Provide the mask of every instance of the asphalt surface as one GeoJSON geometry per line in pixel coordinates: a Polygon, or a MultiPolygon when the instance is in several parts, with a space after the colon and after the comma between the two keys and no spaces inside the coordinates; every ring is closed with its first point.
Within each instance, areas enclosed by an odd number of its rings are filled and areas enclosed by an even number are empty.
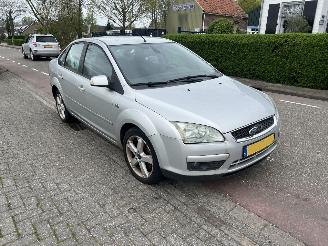
{"type": "MultiPolygon", "coordinates": [[[[203,182],[198,185],[214,196],[218,192],[228,195],[234,201],[285,231],[309,245],[328,245],[328,171],[327,167],[328,161],[328,116],[328,102],[272,93],[270,93],[278,107],[282,124],[280,144],[275,152],[265,160],[243,171],[211,181],[203,182]]],[[[48,60],[33,62],[24,59],[18,50],[0,47],[0,64],[12,72],[20,76],[43,95],[50,98],[51,94],[48,79],[48,60]]],[[[190,184],[183,182],[178,182],[179,186],[186,187],[190,184]]],[[[195,188],[194,195],[200,191],[195,188]]]]}

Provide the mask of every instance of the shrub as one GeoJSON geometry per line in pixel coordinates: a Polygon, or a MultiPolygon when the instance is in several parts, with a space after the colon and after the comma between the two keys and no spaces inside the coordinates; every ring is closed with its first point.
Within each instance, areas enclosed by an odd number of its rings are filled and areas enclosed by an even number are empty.
{"type": "Polygon", "coordinates": [[[25,35],[18,35],[13,37],[15,38],[13,39],[24,39],[22,40],[26,39],[26,36],[25,35]]]}
{"type": "Polygon", "coordinates": [[[328,34],[293,34],[271,35],[244,35],[240,34],[220,35],[167,35],[166,37],[182,44],[195,52],[209,62],[219,70],[228,75],[233,76],[262,80],[270,82],[320,89],[328,89],[328,71],[327,67],[328,55],[328,38],[328,34]]]}
{"type": "Polygon", "coordinates": [[[308,33],[311,29],[311,28],[308,22],[305,18],[305,17],[297,15],[298,16],[292,16],[287,18],[286,23],[285,33],[308,33]]]}
{"type": "Polygon", "coordinates": [[[207,32],[210,34],[230,34],[234,33],[234,25],[233,21],[230,20],[225,18],[220,18],[216,20],[215,20],[212,22],[210,24],[207,32]]]}
{"type": "Polygon", "coordinates": [[[24,43],[24,39],[14,39],[13,41],[13,45],[20,46],[24,43]]]}
{"type": "Polygon", "coordinates": [[[12,45],[13,44],[12,39],[8,39],[8,37],[5,41],[8,45],[12,45]]]}

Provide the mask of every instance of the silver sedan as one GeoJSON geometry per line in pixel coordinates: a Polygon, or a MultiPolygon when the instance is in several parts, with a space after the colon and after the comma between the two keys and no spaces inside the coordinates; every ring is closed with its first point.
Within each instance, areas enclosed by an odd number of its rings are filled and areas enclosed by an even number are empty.
{"type": "Polygon", "coordinates": [[[279,137],[279,115],[273,100],[264,93],[240,83],[224,75],[204,60],[186,48],[172,41],[160,38],[126,37],[100,37],[73,41],[57,58],[50,62],[50,76],[52,91],[56,102],[58,113],[62,121],[66,122],[78,119],[114,144],[122,148],[128,166],[134,176],[142,182],[150,184],[159,182],[163,176],[201,176],[205,177],[229,173],[248,167],[270,154],[276,147],[279,137]]]}

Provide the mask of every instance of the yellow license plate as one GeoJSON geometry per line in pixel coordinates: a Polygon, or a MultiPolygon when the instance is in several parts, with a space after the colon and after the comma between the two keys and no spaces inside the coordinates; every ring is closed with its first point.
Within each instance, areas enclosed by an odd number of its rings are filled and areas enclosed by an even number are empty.
{"type": "Polygon", "coordinates": [[[253,155],[259,152],[260,152],[268,147],[274,143],[275,139],[275,134],[271,134],[271,135],[257,142],[243,147],[243,158],[245,158],[253,155]]]}
{"type": "Polygon", "coordinates": [[[50,45],[44,45],[44,48],[52,48],[54,46],[50,45]]]}

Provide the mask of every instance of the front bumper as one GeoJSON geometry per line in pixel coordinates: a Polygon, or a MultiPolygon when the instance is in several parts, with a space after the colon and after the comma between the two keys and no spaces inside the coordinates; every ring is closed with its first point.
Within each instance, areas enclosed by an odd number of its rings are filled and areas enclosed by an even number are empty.
{"type": "MultiPolygon", "coordinates": [[[[181,140],[160,136],[161,142],[160,146],[155,146],[156,151],[160,166],[164,173],[172,174],[182,176],[207,176],[228,174],[242,169],[252,165],[269,155],[276,148],[280,133],[279,130],[279,125],[276,118],[274,124],[268,129],[250,139],[238,141],[229,133],[224,134],[226,141],[218,143],[190,144],[184,144],[181,140]],[[275,142],[265,149],[248,158],[242,158],[243,148],[245,146],[256,142],[274,133],[275,135],[275,142]],[[221,164],[218,167],[213,169],[204,171],[196,170],[191,171],[188,167],[188,162],[200,162],[205,163],[216,162],[221,164]]],[[[153,143],[158,143],[158,140],[154,139],[153,143]]],[[[156,136],[151,137],[156,138],[156,136]]]]}

